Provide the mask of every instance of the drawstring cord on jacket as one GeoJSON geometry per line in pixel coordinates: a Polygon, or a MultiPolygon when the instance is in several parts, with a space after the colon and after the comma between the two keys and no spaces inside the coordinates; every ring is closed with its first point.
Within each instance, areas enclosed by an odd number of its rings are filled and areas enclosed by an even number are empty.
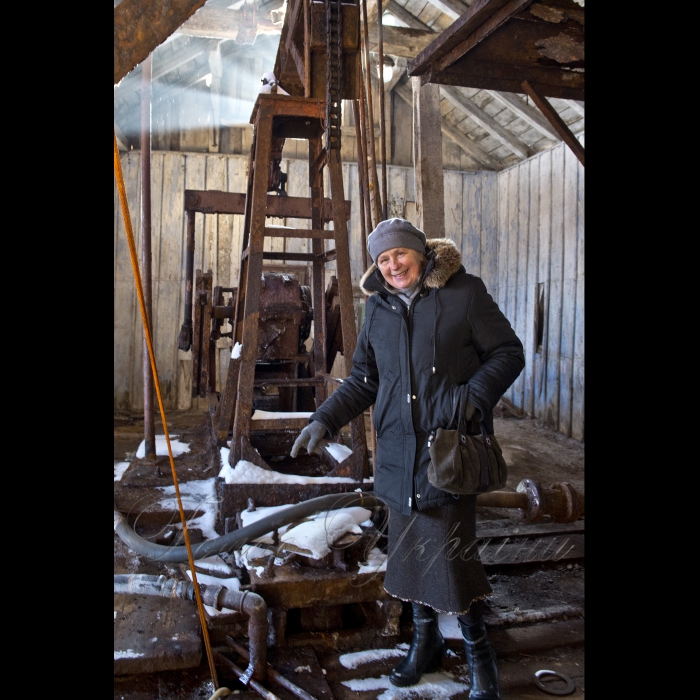
{"type": "Polygon", "coordinates": [[[432,371],[433,375],[436,374],[436,359],[438,339],[438,334],[437,330],[438,324],[439,307],[438,302],[438,293],[439,289],[436,287],[434,294],[434,303],[435,307],[434,318],[434,328],[433,345],[434,347],[433,352],[432,371]]]}
{"type": "MultiPolygon", "coordinates": [[[[367,360],[368,358],[367,347],[369,343],[370,333],[372,323],[375,312],[376,312],[377,304],[375,303],[374,307],[373,307],[366,333],[367,337],[366,342],[364,346],[365,353],[364,364],[365,370],[367,367],[367,360]]],[[[364,377],[364,382],[367,383],[367,378],[366,373],[364,377]]]]}

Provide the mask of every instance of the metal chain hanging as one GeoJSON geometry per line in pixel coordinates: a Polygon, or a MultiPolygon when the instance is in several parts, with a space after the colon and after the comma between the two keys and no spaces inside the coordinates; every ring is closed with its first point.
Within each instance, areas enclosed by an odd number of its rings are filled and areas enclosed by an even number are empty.
{"type": "Polygon", "coordinates": [[[343,30],[341,0],[326,0],[327,93],[326,100],[326,148],[329,159],[333,151],[336,162],[340,160],[341,138],[341,107],[343,30]]]}

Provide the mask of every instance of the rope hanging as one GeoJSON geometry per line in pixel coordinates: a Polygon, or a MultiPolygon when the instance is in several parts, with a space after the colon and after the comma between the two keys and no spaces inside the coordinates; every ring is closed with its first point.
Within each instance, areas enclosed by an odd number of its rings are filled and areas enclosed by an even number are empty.
{"type": "Polygon", "coordinates": [[[161,392],[153,348],[150,328],[147,317],[141,279],[124,183],[115,130],[114,135],[114,166],[125,229],[129,247],[132,266],[138,299],[140,308],[157,398],[167,446],[169,458],[188,557],[205,644],[210,669],[215,689],[219,689],[213,654],[206,622],[204,608],[197,579],[188,530],[180,493],[161,392]]]}

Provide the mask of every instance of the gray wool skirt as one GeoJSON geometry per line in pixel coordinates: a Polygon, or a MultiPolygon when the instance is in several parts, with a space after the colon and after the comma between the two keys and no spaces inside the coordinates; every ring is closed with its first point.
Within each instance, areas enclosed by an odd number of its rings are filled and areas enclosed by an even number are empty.
{"type": "Polygon", "coordinates": [[[493,593],[479,557],[476,536],[476,496],[462,496],[452,504],[413,512],[408,517],[393,509],[389,508],[387,564],[383,588],[392,596],[403,600],[427,605],[441,613],[466,614],[474,601],[488,597],[493,593]]]}

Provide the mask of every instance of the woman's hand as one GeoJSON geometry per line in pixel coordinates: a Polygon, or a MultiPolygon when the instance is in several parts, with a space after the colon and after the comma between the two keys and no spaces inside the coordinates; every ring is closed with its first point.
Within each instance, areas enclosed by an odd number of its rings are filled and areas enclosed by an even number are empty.
{"type": "Polygon", "coordinates": [[[291,458],[296,458],[300,448],[304,447],[310,455],[313,451],[320,455],[322,453],[321,448],[328,442],[322,438],[328,433],[326,427],[321,423],[317,421],[313,421],[303,429],[294,443],[290,453],[291,458]]]}

